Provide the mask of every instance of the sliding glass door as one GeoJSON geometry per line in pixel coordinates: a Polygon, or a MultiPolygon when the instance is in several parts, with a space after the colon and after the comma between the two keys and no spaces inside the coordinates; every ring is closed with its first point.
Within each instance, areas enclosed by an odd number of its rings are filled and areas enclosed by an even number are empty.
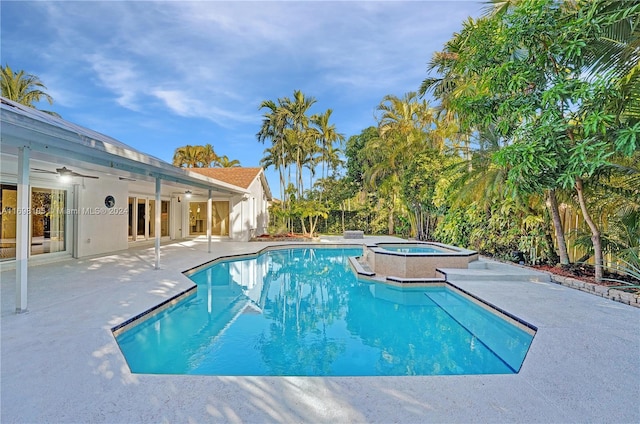
{"type": "Polygon", "coordinates": [[[212,235],[221,236],[229,236],[229,201],[214,201],[212,207],[212,235]]]}
{"type": "MultiPolygon", "coordinates": [[[[129,197],[129,226],[128,235],[130,241],[143,240],[155,238],[156,232],[155,218],[156,210],[156,204],[155,200],[148,197],[132,197],[129,197]]],[[[170,209],[170,201],[166,200],[161,200],[161,208],[160,237],[169,237],[170,209]]]]}
{"type": "Polygon", "coordinates": [[[54,253],[66,250],[66,239],[65,235],[66,223],[66,190],[38,188],[33,188],[31,199],[31,254],[34,255],[46,253],[54,253]]]}
{"type": "MultiPolygon", "coordinates": [[[[189,202],[189,233],[191,236],[202,235],[206,235],[207,229],[207,201],[203,202],[189,202]]],[[[212,236],[229,236],[229,201],[212,201],[212,236]]]]}
{"type": "MultiPolygon", "coordinates": [[[[66,251],[67,207],[67,190],[48,188],[32,188],[28,210],[19,212],[28,214],[30,218],[28,222],[30,227],[29,238],[30,245],[29,250],[29,255],[39,255],[66,251]]],[[[4,184],[0,186],[0,211],[1,215],[0,232],[0,260],[14,260],[16,256],[17,217],[18,213],[17,202],[17,189],[15,185],[4,184]]]]}
{"type": "Polygon", "coordinates": [[[11,260],[16,258],[16,239],[17,217],[17,189],[15,185],[8,185],[2,184],[0,187],[0,211],[1,215],[0,236],[0,260],[11,260]]]}

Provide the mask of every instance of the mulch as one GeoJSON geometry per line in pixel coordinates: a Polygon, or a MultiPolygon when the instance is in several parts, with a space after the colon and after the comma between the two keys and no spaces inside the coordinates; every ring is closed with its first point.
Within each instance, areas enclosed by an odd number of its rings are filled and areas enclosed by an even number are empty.
{"type": "MultiPolygon", "coordinates": [[[[595,270],[594,266],[585,264],[571,264],[569,265],[559,265],[555,266],[545,265],[540,265],[532,266],[532,268],[543,271],[546,271],[556,275],[573,278],[582,281],[603,286],[619,286],[623,284],[619,282],[607,281],[596,282],[594,275],[595,274],[595,270]]],[[[625,276],[604,271],[604,278],[609,278],[626,281],[632,284],[638,284],[638,281],[629,276],[625,276]]]]}
{"type": "Polygon", "coordinates": [[[309,241],[313,240],[312,236],[293,233],[285,233],[281,234],[273,234],[275,235],[267,234],[263,234],[256,237],[251,240],[254,241],[309,241]]]}

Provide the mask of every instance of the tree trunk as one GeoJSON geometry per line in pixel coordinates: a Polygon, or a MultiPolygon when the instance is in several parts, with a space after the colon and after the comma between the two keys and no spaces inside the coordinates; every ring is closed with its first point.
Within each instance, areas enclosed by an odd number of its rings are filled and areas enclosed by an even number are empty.
{"type": "MultiPolygon", "coordinates": [[[[560,259],[554,245],[554,238],[550,226],[551,225],[547,225],[544,232],[545,239],[547,247],[546,254],[549,259],[552,263],[557,264],[561,263],[560,259]]],[[[550,223],[547,221],[548,224],[550,223]]]]}
{"type": "Polygon", "coordinates": [[[560,263],[563,265],[569,265],[569,258],[562,224],[559,211],[555,190],[549,190],[547,193],[547,198],[552,218],[553,225],[554,225],[556,241],[558,246],[558,252],[560,259],[560,263]]]}
{"type": "Polygon", "coordinates": [[[431,215],[430,212],[427,216],[427,219],[426,228],[423,240],[426,241],[428,241],[430,236],[430,230],[431,222],[430,217],[431,219],[431,215]]]}
{"type": "Polygon", "coordinates": [[[395,199],[395,195],[393,195],[392,194],[389,208],[388,225],[388,233],[389,235],[393,235],[395,234],[394,227],[394,219],[395,199]]]}
{"type": "Polygon", "coordinates": [[[578,197],[580,207],[584,218],[591,231],[591,238],[594,250],[595,270],[595,278],[596,282],[601,282],[603,277],[603,256],[600,232],[597,226],[591,217],[587,209],[583,191],[583,184],[582,179],[578,177],[576,180],[575,187],[578,197]]]}

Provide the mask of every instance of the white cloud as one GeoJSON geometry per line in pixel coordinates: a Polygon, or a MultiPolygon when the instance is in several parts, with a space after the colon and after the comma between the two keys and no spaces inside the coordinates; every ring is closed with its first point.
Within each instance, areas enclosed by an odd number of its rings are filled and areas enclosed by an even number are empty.
{"type": "Polygon", "coordinates": [[[159,99],[171,110],[177,115],[185,117],[192,117],[208,119],[223,127],[232,127],[234,122],[255,122],[258,118],[258,114],[250,115],[239,113],[233,111],[220,108],[198,97],[193,97],[188,93],[183,91],[175,90],[156,89],[152,91],[152,95],[159,99]]]}
{"type": "MultiPolygon", "coordinates": [[[[144,2],[56,2],[30,3],[48,14],[44,26],[52,35],[45,40],[43,55],[59,75],[64,75],[64,67],[72,71],[62,92],[86,92],[91,87],[73,86],[78,82],[73,77],[82,72],[91,74],[84,84],[92,83],[111,93],[118,106],[141,113],[152,108],[155,114],[163,113],[158,107],[175,116],[204,118],[228,127],[258,120],[260,113],[257,109],[260,100],[291,95],[294,89],[311,90],[310,95],[317,93],[380,99],[386,94],[402,94],[419,86],[432,52],[439,49],[466,16],[466,3],[431,2],[144,2]]],[[[366,104],[369,111],[376,104],[366,104]]]]}
{"type": "Polygon", "coordinates": [[[154,90],[153,94],[160,99],[173,111],[179,115],[187,117],[194,116],[193,110],[196,102],[186,98],[183,94],[175,90],[154,90]]]}
{"type": "Polygon", "coordinates": [[[136,70],[136,66],[133,62],[126,60],[122,60],[106,57],[100,54],[86,55],[86,59],[95,73],[101,85],[110,90],[115,94],[117,103],[121,106],[128,109],[136,111],[140,111],[141,107],[137,101],[137,98],[140,92],[144,92],[145,88],[144,77],[136,70]]]}

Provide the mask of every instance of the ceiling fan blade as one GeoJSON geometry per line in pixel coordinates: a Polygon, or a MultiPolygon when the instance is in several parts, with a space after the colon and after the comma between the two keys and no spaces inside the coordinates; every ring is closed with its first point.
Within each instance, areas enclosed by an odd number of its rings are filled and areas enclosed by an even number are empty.
{"type": "Polygon", "coordinates": [[[79,177],[95,179],[99,179],[99,176],[88,175],[82,174],[71,170],[65,167],[57,168],[56,171],[52,171],[38,168],[30,168],[33,172],[53,174],[56,175],[65,176],[79,177]]]}
{"type": "Polygon", "coordinates": [[[89,178],[94,179],[99,179],[99,177],[95,176],[82,174],[74,171],[68,171],[70,175],[77,177],[89,178]]]}
{"type": "Polygon", "coordinates": [[[97,176],[86,175],[77,173],[74,173],[75,176],[79,176],[84,178],[99,179],[99,177],[97,176]]]}
{"type": "Polygon", "coordinates": [[[95,176],[87,175],[76,172],[69,169],[64,166],[61,168],[57,168],[56,170],[59,175],[64,176],[80,177],[87,178],[97,179],[100,177],[95,176]]]}
{"type": "Polygon", "coordinates": [[[44,173],[57,174],[57,172],[43,169],[35,168],[31,168],[32,171],[40,173],[44,173]]]}

